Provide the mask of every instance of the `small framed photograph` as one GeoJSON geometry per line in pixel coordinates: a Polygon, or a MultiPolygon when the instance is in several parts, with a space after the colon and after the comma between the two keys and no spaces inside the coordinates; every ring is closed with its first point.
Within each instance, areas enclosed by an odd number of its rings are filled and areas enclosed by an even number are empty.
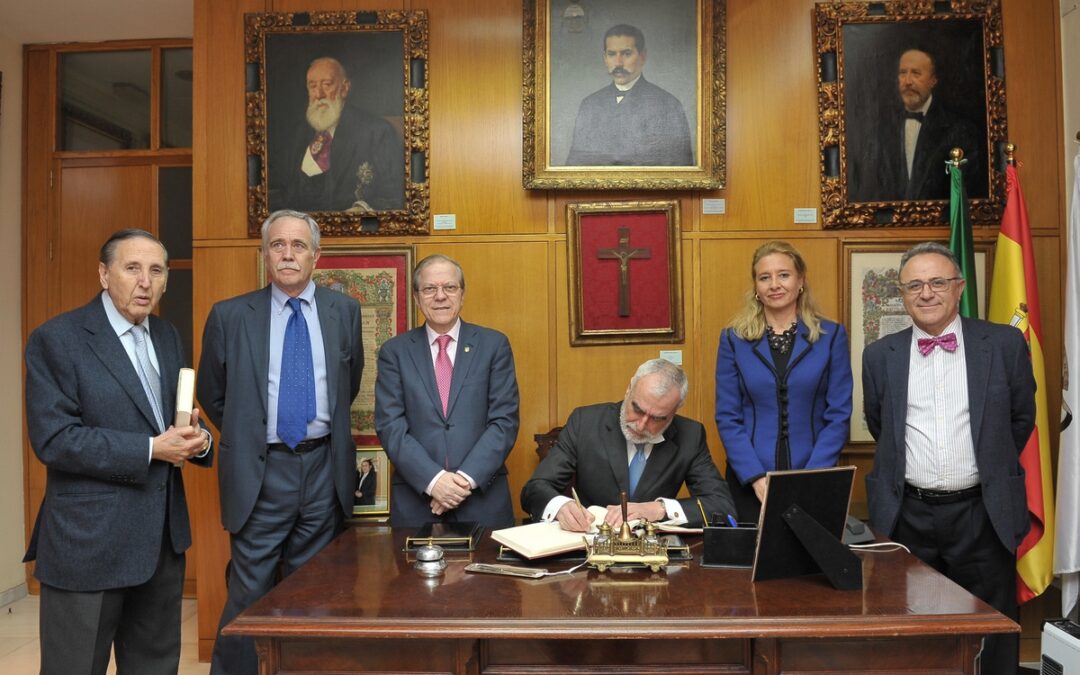
{"type": "Polygon", "coordinates": [[[945,166],[954,147],[963,152],[962,170],[973,223],[999,222],[1005,203],[1004,146],[1008,139],[1001,8],[999,0],[954,0],[920,3],[846,1],[815,4],[813,9],[817,64],[822,217],[825,228],[935,225],[949,222],[950,179],[945,166]]]}
{"type": "Polygon", "coordinates": [[[377,10],[365,12],[246,13],[245,19],[249,233],[255,237],[268,213],[285,208],[311,213],[327,236],[427,234],[429,217],[428,158],[429,135],[426,72],[428,41],[427,11],[377,10]]]}
{"type": "MultiPolygon", "coordinates": [[[[389,339],[411,328],[414,316],[411,287],[411,278],[414,262],[414,249],[410,246],[372,248],[352,247],[323,247],[312,278],[315,284],[331,288],[357,299],[361,303],[363,349],[365,357],[364,371],[359,392],[351,407],[352,433],[357,446],[370,446],[380,444],[374,429],[375,388],[378,349],[389,339]]],[[[258,278],[262,287],[268,280],[263,257],[259,254],[258,278]]]]}
{"type": "Polygon", "coordinates": [[[567,205],[571,345],[578,346],[595,344],[670,343],[683,341],[683,319],[679,206],[677,201],[644,201],[639,202],[573,203],[567,205]]]}
{"type": "Polygon", "coordinates": [[[523,183],[526,188],[591,189],[715,189],[725,186],[725,0],[589,0],[525,0],[523,30],[523,183]]]}
{"type": "MultiPolygon", "coordinates": [[[[922,240],[898,241],[876,242],[847,241],[843,243],[844,285],[842,304],[845,309],[850,342],[853,380],[853,403],[849,439],[851,443],[872,443],[873,439],[866,425],[863,403],[862,376],[862,354],[866,347],[879,338],[907,329],[913,322],[904,307],[902,295],[899,289],[899,265],[903,253],[922,240]]],[[[986,316],[987,271],[992,263],[992,244],[988,242],[976,242],[975,257],[978,311],[981,318],[986,316]]]]}
{"type": "Polygon", "coordinates": [[[390,483],[391,466],[385,451],[380,447],[357,448],[356,455],[356,479],[354,487],[354,497],[353,516],[389,515],[390,483]]]}

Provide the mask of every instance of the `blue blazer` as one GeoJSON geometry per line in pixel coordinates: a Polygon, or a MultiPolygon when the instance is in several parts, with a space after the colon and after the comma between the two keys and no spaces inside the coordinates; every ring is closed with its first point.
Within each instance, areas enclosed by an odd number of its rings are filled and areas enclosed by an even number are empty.
{"type": "Polygon", "coordinates": [[[500,332],[462,321],[449,396],[448,415],[443,414],[429,345],[424,325],[387,340],[379,349],[375,397],[375,430],[394,468],[391,480],[390,525],[410,528],[441,519],[430,512],[430,497],[423,491],[440,470],[463,471],[479,485],[459,507],[443,516],[450,520],[475,521],[489,527],[507,527],[514,522],[505,461],[515,444],[519,426],[519,398],[512,351],[507,337],[500,332]]]}
{"type": "Polygon", "coordinates": [[[786,408],[792,469],[833,467],[847,438],[852,407],[852,377],[847,335],[844,326],[822,319],[822,334],[815,344],[807,341],[808,329],[800,320],[784,379],[780,382],[774,369],[771,351],[766,337],[751,342],[741,339],[729,328],[721,333],[716,369],[716,422],[728,461],[743,485],[747,484],[776,468],[775,459],[782,412],[786,408]],[[786,383],[786,396],[782,390],[786,383]]]}
{"type": "MultiPolygon", "coordinates": [[[[43,583],[65,590],[89,592],[140,585],[155,573],[165,534],[174,553],[183,553],[192,543],[181,467],[150,459],[148,439],[159,434],[150,402],[123,345],[111,327],[99,293],[86,306],[61,314],[36,328],[26,345],[26,424],[32,448],[47,470],[45,494],[24,561],[36,560],[35,576],[43,583]]],[[[154,315],[148,325],[161,372],[162,409],[171,423],[179,370],[186,362],[179,333],[169,322],[154,315]]],[[[213,458],[210,453],[187,464],[209,466],[213,458]]]]}

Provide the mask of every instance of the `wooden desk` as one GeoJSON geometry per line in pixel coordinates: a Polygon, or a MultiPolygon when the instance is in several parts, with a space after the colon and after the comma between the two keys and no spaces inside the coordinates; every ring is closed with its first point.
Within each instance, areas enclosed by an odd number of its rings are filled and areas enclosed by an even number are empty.
{"type": "MultiPolygon", "coordinates": [[[[668,674],[818,672],[905,672],[974,673],[982,634],[1016,632],[1019,626],[906,553],[863,554],[864,590],[835,592],[821,576],[751,583],[749,570],[704,569],[696,562],[655,574],[643,570],[602,574],[593,571],[539,580],[464,573],[467,556],[451,556],[445,576],[428,580],[416,574],[402,552],[404,533],[377,526],[350,529],[226,628],[225,633],[256,636],[263,675],[282,672],[387,673],[391,672],[519,675],[543,673],[664,673],[668,674]]],[[[490,562],[495,548],[488,538],[473,559],[490,562]]]]}

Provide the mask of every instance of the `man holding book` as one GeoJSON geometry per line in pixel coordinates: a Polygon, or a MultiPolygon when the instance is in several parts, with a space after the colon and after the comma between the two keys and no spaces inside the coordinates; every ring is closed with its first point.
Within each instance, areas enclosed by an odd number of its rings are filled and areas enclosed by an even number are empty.
{"type": "Polygon", "coordinates": [[[630,381],[623,403],[602,403],[574,409],[555,444],[522,490],[521,503],[534,520],[557,520],[564,530],[588,531],[596,517],[582,506],[606,506],[606,522],[617,528],[622,522],[620,492],[629,495],[627,518],[701,527],[704,514],[734,514],[733,501],[707,447],[704,427],[699,422],[674,414],[684,402],[689,386],[683,369],[665,359],[653,359],[642,364],[630,381]],[[690,498],[675,498],[684,483],[689,488],[690,498]],[[579,502],[564,494],[573,483],[579,502]]]}

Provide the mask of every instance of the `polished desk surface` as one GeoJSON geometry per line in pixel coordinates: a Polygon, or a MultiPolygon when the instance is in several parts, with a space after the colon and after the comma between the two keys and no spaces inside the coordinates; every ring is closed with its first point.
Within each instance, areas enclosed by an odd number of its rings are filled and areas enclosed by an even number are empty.
{"type": "MultiPolygon", "coordinates": [[[[773,638],[930,636],[1018,632],[1016,624],[906,552],[858,553],[863,561],[864,588],[860,591],[835,591],[821,575],[752,583],[749,569],[713,569],[700,566],[700,537],[689,535],[694,561],[670,566],[658,573],[641,570],[600,573],[593,570],[537,580],[464,572],[469,561],[493,562],[497,548],[485,532],[481,546],[471,554],[447,554],[448,567],[443,577],[420,577],[402,549],[407,531],[394,531],[384,526],[361,525],[347,530],[316,557],[237,618],[224,632],[262,637],[284,636],[312,638],[482,638],[487,639],[574,638],[773,638]]],[[[570,566],[549,564],[551,570],[570,566]]]]}

